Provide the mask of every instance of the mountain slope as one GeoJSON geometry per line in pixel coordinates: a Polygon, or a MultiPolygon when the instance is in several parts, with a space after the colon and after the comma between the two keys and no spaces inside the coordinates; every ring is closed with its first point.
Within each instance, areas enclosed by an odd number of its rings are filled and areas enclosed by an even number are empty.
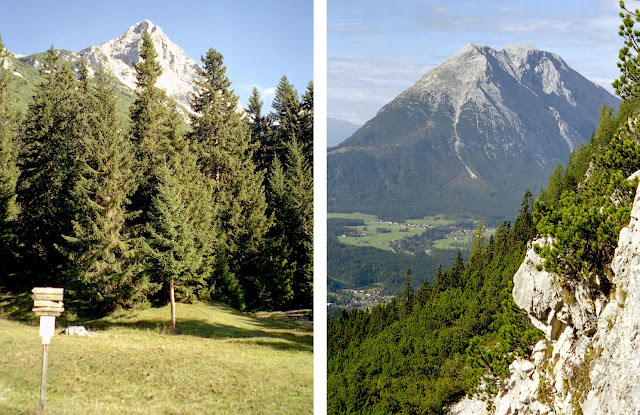
{"type": "Polygon", "coordinates": [[[183,49],[169,39],[159,26],[154,25],[149,19],[129,27],[127,31],[117,38],[96,46],[91,46],[80,52],[80,56],[88,62],[91,66],[96,67],[103,65],[110,70],[117,79],[132,89],[136,89],[136,74],[133,65],[139,62],[140,47],[144,33],[148,31],[158,54],[158,61],[162,68],[163,72],[156,85],[164,90],[180,104],[188,110],[191,96],[196,90],[192,80],[197,78],[196,70],[198,63],[186,55],[183,49]]]}
{"type": "MultiPolygon", "coordinates": [[[[144,33],[149,32],[154,44],[163,72],[156,86],[166,90],[167,94],[175,99],[180,107],[190,112],[190,98],[197,90],[193,81],[198,78],[196,71],[198,63],[186,55],[182,48],[172,42],[160,27],[148,20],[130,26],[120,37],[95,46],[91,46],[79,52],[60,50],[58,52],[62,59],[70,62],[73,70],[78,71],[81,59],[87,60],[91,76],[100,65],[105,65],[115,78],[117,85],[119,111],[123,116],[128,114],[128,109],[133,99],[133,95],[136,88],[136,74],[134,66],[139,60],[140,47],[144,33]]],[[[44,53],[39,53],[26,56],[15,55],[11,53],[5,65],[10,67],[15,78],[11,85],[15,99],[12,106],[24,112],[42,78],[38,72],[44,53]]]]}
{"type": "Polygon", "coordinates": [[[401,219],[439,213],[494,219],[513,217],[526,188],[536,193],[557,164],[566,162],[570,153],[583,141],[588,140],[597,123],[599,109],[604,104],[617,106],[617,99],[570,68],[558,55],[522,45],[510,45],[501,50],[469,44],[440,66],[432,70],[380,110],[375,117],[328,154],[328,198],[330,211],[363,211],[387,218],[401,219]]]}

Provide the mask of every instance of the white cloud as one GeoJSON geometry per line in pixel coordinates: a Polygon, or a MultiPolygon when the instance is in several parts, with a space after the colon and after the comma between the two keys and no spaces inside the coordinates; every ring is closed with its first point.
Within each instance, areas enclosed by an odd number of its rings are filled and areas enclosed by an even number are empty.
{"type": "Polygon", "coordinates": [[[348,18],[337,18],[332,20],[328,23],[327,32],[349,34],[353,34],[357,33],[359,34],[372,32],[371,28],[365,25],[360,19],[348,18]]]}
{"type": "Polygon", "coordinates": [[[410,64],[399,62],[375,60],[329,58],[327,62],[328,69],[327,76],[327,88],[328,116],[347,121],[360,125],[373,117],[379,109],[415,82],[433,66],[429,65],[410,64]]]}
{"type": "MultiPolygon", "coordinates": [[[[258,91],[261,99],[263,103],[262,111],[263,115],[269,113],[271,109],[272,102],[275,96],[276,87],[262,87],[256,84],[243,84],[238,87],[245,93],[241,95],[251,96],[254,86],[258,91]]],[[[247,102],[241,102],[245,108],[248,104],[248,100],[247,102]]]]}

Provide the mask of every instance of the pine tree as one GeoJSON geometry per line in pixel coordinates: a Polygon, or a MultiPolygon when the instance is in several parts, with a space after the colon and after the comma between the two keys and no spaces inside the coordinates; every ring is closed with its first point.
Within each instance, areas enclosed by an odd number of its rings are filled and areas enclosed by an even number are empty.
{"type": "Polygon", "coordinates": [[[276,160],[272,169],[268,194],[269,204],[269,212],[274,216],[274,226],[269,235],[269,240],[273,242],[272,250],[276,245],[282,256],[274,255],[271,262],[278,263],[278,267],[284,269],[280,277],[288,282],[288,274],[284,272],[285,269],[292,273],[291,287],[292,291],[290,307],[310,307],[312,302],[313,286],[313,182],[310,170],[296,139],[286,145],[286,163],[281,169],[280,162],[276,160]]]}
{"type": "Polygon", "coordinates": [[[313,81],[310,81],[307,86],[307,89],[302,96],[300,121],[301,125],[300,130],[300,140],[308,165],[313,167],[313,119],[314,115],[313,92],[313,81]]]}
{"type": "MultiPolygon", "coordinates": [[[[132,147],[116,117],[113,79],[101,69],[97,74],[95,91],[85,85],[87,97],[82,100],[87,104],[86,111],[88,115],[87,155],[82,176],[77,182],[75,194],[82,208],[74,221],[72,234],[65,238],[70,245],[64,250],[72,266],[69,274],[82,284],[81,292],[87,305],[99,313],[112,310],[118,306],[130,306],[145,301],[148,294],[156,290],[158,285],[150,284],[147,277],[141,273],[140,256],[141,241],[126,223],[135,213],[128,210],[129,198],[137,187],[137,179],[133,170],[134,161],[132,147]]],[[[81,85],[87,77],[80,76],[81,85]]]]}
{"type": "Polygon", "coordinates": [[[294,230],[292,241],[292,252],[296,267],[293,284],[294,294],[293,305],[310,307],[312,303],[313,291],[313,179],[311,167],[307,163],[299,143],[295,139],[287,145],[287,153],[286,176],[290,193],[295,201],[298,226],[294,230]]]}
{"type": "Polygon", "coordinates": [[[282,154],[285,150],[282,146],[294,139],[301,140],[302,133],[300,128],[301,108],[301,104],[299,100],[298,94],[294,87],[288,80],[286,76],[283,76],[280,81],[276,89],[275,96],[272,105],[275,111],[275,119],[278,125],[275,133],[277,140],[281,145],[277,150],[278,154],[282,154]]]}
{"type": "Polygon", "coordinates": [[[402,313],[404,317],[405,317],[411,314],[413,310],[413,305],[414,301],[415,291],[411,284],[411,270],[409,267],[406,272],[406,278],[403,292],[402,293],[402,313]]]}
{"type": "Polygon", "coordinates": [[[84,154],[83,130],[80,118],[80,102],[76,80],[68,64],[59,65],[57,53],[52,46],[45,56],[41,72],[45,80],[38,88],[28,112],[22,140],[23,144],[18,157],[18,164],[21,172],[17,182],[17,200],[22,209],[18,220],[21,244],[24,248],[23,258],[29,263],[29,268],[39,282],[52,283],[63,283],[65,260],[58,247],[65,243],[62,235],[69,235],[72,229],[72,221],[78,208],[73,191],[81,173],[84,154]]]}
{"type": "Polygon", "coordinates": [[[292,231],[290,228],[298,214],[295,205],[295,201],[289,190],[289,188],[282,165],[276,158],[273,163],[269,177],[267,197],[269,214],[274,217],[274,225],[269,230],[264,240],[264,245],[261,249],[261,257],[259,261],[260,266],[250,289],[254,294],[262,308],[271,309],[283,309],[290,305],[294,295],[293,282],[296,265],[292,258],[292,246],[289,236],[292,231]]]}
{"type": "Polygon", "coordinates": [[[620,49],[618,67],[621,73],[620,78],[616,79],[612,84],[616,93],[621,98],[626,101],[634,100],[640,97],[640,55],[640,31],[634,29],[635,23],[640,22],[640,10],[632,11],[626,8],[624,1],[621,0],[620,3],[622,23],[619,28],[619,34],[623,39],[624,46],[620,49]]]}
{"type": "Polygon", "coordinates": [[[249,129],[237,107],[238,99],[230,88],[231,83],[227,77],[222,55],[213,49],[209,49],[206,56],[202,57],[202,67],[197,71],[204,81],[195,81],[201,91],[193,99],[192,108],[197,115],[190,118],[193,132],[189,137],[198,150],[199,163],[205,174],[213,180],[213,198],[217,213],[216,218],[216,227],[221,230],[221,237],[218,244],[219,250],[226,252],[232,272],[245,288],[245,283],[255,277],[245,274],[251,261],[256,253],[264,234],[270,225],[270,219],[265,215],[266,205],[263,183],[263,173],[258,171],[253,160],[256,146],[252,143],[249,129]]]}
{"type": "Polygon", "coordinates": [[[146,272],[152,283],[167,285],[172,303],[177,299],[191,300],[198,296],[205,298],[210,294],[205,280],[210,279],[215,263],[215,244],[220,232],[214,222],[214,203],[212,197],[213,186],[210,179],[202,173],[198,163],[197,146],[191,145],[180,130],[180,117],[174,101],[155,85],[162,71],[149,33],[143,35],[139,64],[135,65],[137,76],[136,100],[131,109],[131,138],[135,145],[138,169],[141,180],[137,191],[132,198],[132,207],[141,212],[140,218],[134,223],[142,227],[142,236],[147,239],[146,246],[158,245],[158,203],[165,203],[167,188],[178,188],[184,214],[188,219],[183,225],[185,234],[190,235],[189,243],[192,250],[189,255],[197,269],[191,269],[189,277],[184,276],[169,278],[162,262],[158,259],[151,261],[146,272]],[[177,277],[180,283],[176,285],[177,277]]]}

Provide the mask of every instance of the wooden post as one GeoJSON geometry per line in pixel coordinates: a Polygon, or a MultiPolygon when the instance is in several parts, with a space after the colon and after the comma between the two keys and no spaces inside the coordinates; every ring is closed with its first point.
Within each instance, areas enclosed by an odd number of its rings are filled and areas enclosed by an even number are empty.
{"type": "Polygon", "coordinates": [[[174,280],[172,277],[170,280],[170,299],[171,307],[170,305],[171,317],[171,327],[172,333],[176,333],[176,325],[175,316],[176,312],[175,307],[176,307],[175,300],[175,285],[174,280]]]}
{"type": "Polygon", "coordinates": [[[40,397],[40,410],[44,411],[46,399],[46,394],[48,355],[48,345],[55,331],[55,318],[60,316],[64,309],[63,299],[64,293],[64,288],[42,287],[34,287],[32,290],[32,298],[34,302],[33,312],[40,317],[40,335],[42,338],[43,347],[42,370],[40,397]]]}
{"type": "Polygon", "coordinates": [[[43,347],[42,371],[41,387],[40,394],[40,410],[44,410],[46,399],[46,394],[47,372],[48,346],[48,344],[44,344],[43,347]]]}

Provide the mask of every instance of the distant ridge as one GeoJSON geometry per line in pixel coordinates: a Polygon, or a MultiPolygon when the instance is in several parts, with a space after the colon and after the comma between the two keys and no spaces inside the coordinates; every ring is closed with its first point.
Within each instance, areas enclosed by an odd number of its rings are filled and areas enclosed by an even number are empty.
{"type": "Polygon", "coordinates": [[[328,117],[327,120],[327,147],[333,147],[343,142],[347,138],[353,134],[357,129],[361,127],[360,125],[357,125],[344,120],[328,117]]]}

